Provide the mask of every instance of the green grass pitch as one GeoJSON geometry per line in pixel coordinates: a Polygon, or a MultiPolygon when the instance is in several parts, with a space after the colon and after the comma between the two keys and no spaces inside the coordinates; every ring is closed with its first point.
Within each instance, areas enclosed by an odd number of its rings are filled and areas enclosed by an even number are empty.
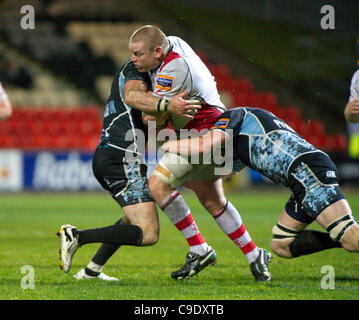
{"type": "MultiPolygon", "coordinates": [[[[40,193],[6,194],[0,195],[0,294],[1,300],[85,300],[89,299],[124,300],[264,300],[316,300],[339,299],[354,300],[359,298],[359,255],[338,248],[291,260],[282,259],[276,256],[270,265],[273,280],[269,283],[255,283],[244,255],[221,230],[210,216],[206,213],[192,193],[186,193],[185,198],[188,202],[202,234],[209,244],[216,250],[218,257],[217,265],[203,270],[198,276],[188,280],[175,281],[170,278],[170,273],[183,264],[188,248],[186,242],[164,214],[159,210],[161,228],[160,233],[160,241],[153,247],[122,247],[109,261],[103,272],[120,278],[119,282],[103,282],[96,280],[78,281],[73,278],[73,274],[86,265],[100,245],[92,244],[81,247],[74,257],[72,270],[66,275],[60,270],[58,257],[59,241],[55,234],[61,224],[69,223],[81,228],[88,228],[106,226],[115,222],[123,214],[120,208],[106,193],[98,193],[40,193]],[[325,281],[326,272],[322,273],[322,266],[333,266],[335,274],[335,289],[323,289],[321,283],[325,281]],[[21,273],[28,264],[34,271],[34,288],[26,288],[28,272],[21,273]]],[[[272,228],[290,194],[285,190],[271,192],[239,192],[227,196],[239,210],[246,226],[257,246],[269,249],[272,228]]],[[[344,190],[345,194],[350,202],[355,218],[359,219],[359,192],[354,190],[344,190]]],[[[312,228],[321,229],[318,225],[314,224],[312,228]]]]}

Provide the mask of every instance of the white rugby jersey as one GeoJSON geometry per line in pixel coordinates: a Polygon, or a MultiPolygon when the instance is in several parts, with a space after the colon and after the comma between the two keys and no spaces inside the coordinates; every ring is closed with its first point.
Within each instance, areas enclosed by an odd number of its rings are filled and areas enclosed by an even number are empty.
{"type": "MultiPolygon", "coordinates": [[[[350,102],[354,100],[359,99],[359,68],[353,75],[351,82],[350,90],[349,101],[350,102]]],[[[349,134],[351,134],[355,132],[359,132],[359,125],[357,122],[356,124],[350,123],[348,121],[348,128],[349,134]]]]}
{"type": "Polygon", "coordinates": [[[2,84],[0,81],[0,102],[2,102],[4,100],[8,99],[8,96],[5,91],[3,87],[2,88],[2,84]]]}
{"type": "MultiPolygon", "coordinates": [[[[199,99],[203,100],[205,104],[217,107],[216,113],[225,111],[226,108],[220,99],[215,80],[213,76],[199,57],[187,43],[178,37],[172,36],[167,37],[170,44],[170,48],[169,52],[162,63],[157,69],[149,71],[152,83],[153,96],[167,98],[171,98],[186,89],[188,93],[187,99],[199,99]]],[[[172,126],[176,129],[183,128],[190,120],[181,117],[172,115],[172,126]]],[[[200,117],[201,110],[195,115],[200,117]]]]}

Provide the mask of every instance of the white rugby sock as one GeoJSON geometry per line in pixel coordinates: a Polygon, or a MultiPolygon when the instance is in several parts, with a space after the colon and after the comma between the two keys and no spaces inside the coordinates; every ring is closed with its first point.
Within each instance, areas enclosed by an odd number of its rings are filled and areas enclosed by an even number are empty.
{"type": "Polygon", "coordinates": [[[185,201],[179,192],[175,191],[160,204],[160,207],[171,221],[182,234],[187,241],[190,247],[190,251],[196,253],[200,255],[204,255],[208,252],[209,246],[203,238],[191,214],[190,209],[185,201]]]}
{"type": "Polygon", "coordinates": [[[91,260],[88,264],[85,270],[86,273],[86,270],[89,270],[93,272],[95,274],[89,274],[92,275],[97,275],[101,273],[104,267],[104,266],[99,265],[95,263],[91,260]]]}
{"type": "Polygon", "coordinates": [[[228,201],[226,205],[220,212],[213,216],[215,220],[220,227],[228,236],[242,251],[245,255],[249,263],[255,261],[259,254],[259,250],[258,249],[252,240],[242,221],[241,217],[236,208],[228,201]]]}

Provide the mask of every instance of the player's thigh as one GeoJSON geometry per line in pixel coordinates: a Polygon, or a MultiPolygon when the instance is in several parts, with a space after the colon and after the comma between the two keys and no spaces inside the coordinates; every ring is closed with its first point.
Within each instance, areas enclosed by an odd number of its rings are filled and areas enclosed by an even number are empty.
{"type": "Polygon", "coordinates": [[[317,151],[312,153],[304,155],[295,160],[290,169],[288,174],[289,178],[289,184],[296,202],[301,210],[314,220],[327,208],[338,201],[344,199],[344,196],[339,186],[337,169],[335,165],[331,160],[327,154],[317,151]]]}
{"type": "Polygon", "coordinates": [[[131,224],[136,224],[140,226],[145,226],[150,228],[155,227],[157,228],[159,223],[158,215],[156,206],[154,202],[144,202],[140,203],[129,205],[122,208],[125,215],[129,220],[131,224]]]}

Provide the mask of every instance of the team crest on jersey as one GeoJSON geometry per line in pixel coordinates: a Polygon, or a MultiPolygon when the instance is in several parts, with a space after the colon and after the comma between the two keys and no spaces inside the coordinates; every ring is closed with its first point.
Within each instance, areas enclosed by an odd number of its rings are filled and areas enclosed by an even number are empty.
{"type": "Polygon", "coordinates": [[[227,126],[230,120],[229,118],[222,118],[220,119],[215,123],[213,127],[209,128],[211,129],[220,128],[225,129],[227,126]]]}
{"type": "Polygon", "coordinates": [[[159,75],[156,80],[156,88],[161,90],[165,90],[168,91],[172,89],[172,86],[174,78],[172,77],[167,76],[163,75],[159,75]]]}

